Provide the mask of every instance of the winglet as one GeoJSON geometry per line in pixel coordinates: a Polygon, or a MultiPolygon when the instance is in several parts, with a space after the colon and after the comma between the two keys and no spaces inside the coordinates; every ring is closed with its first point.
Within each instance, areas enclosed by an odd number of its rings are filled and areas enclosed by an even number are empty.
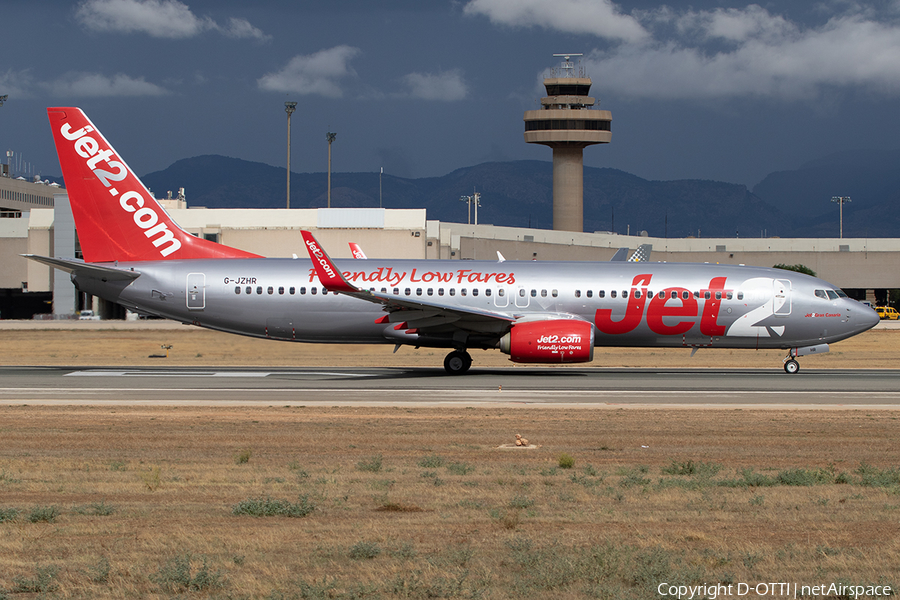
{"type": "Polygon", "coordinates": [[[305,230],[301,230],[301,234],[308,251],[317,275],[321,283],[328,291],[348,293],[355,293],[361,291],[346,280],[340,270],[335,266],[333,262],[312,234],[311,232],[305,230]]]}
{"type": "Polygon", "coordinates": [[[357,243],[353,242],[349,242],[349,246],[352,254],[354,258],[359,259],[367,259],[367,257],[361,248],[357,243]]]}

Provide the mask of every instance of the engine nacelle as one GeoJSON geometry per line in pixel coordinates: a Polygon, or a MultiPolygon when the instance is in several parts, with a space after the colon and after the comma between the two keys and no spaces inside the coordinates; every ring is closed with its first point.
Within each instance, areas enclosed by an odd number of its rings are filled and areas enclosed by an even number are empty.
{"type": "Polygon", "coordinates": [[[591,323],[579,320],[546,320],[544,321],[532,321],[514,324],[511,330],[500,341],[500,351],[510,355],[510,361],[520,363],[575,363],[592,361],[594,345],[594,330],[591,323]]]}

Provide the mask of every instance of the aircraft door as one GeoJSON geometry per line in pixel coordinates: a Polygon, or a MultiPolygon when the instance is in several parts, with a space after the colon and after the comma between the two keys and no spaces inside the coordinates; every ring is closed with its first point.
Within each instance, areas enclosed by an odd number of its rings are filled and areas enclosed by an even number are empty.
{"type": "Polygon", "coordinates": [[[203,310],[205,307],[205,273],[188,273],[187,278],[186,288],[187,308],[190,310],[203,310]]]}
{"type": "Polygon", "coordinates": [[[519,287],[515,292],[515,306],[521,308],[528,307],[530,300],[527,290],[523,287],[519,287]]]}
{"type": "Polygon", "coordinates": [[[791,281],[776,279],[774,282],[773,312],[777,316],[787,316],[791,314],[791,281]]]}

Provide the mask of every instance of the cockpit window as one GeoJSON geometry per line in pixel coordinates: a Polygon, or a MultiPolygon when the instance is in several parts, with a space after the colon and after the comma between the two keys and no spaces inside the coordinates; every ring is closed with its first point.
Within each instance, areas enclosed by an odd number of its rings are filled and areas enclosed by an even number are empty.
{"type": "Polygon", "coordinates": [[[848,295],[841,290],[842,289],[839,289],[835,290],[838,296],[842,298],[848,298],[848,295]]]}
{"type": "Polygon", "coordinates": [[[816,289],[814,293],[815,293],[815,296],[827,300],[828,297],[825,291],[825,290],[820,289],[816,289]]]}
{"type": "Polygon", "coordinates": [[[838,294],[833,290],[827,290],[827,293],[829,297],[829,299],[834,300],[838,299],[838,294]]]}

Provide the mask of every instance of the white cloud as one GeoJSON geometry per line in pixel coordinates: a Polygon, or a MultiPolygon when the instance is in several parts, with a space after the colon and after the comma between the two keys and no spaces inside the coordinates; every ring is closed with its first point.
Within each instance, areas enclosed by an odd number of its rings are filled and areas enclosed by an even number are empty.
{"type": "Polygon", "coordinates": [[[752,96],[791,100],[813,100],[836,88],[862,88],[895,94],[900,92],[900,28],[896,23],[874,21],[861,15],[838,16],[817,27],[803,28],[752,5],[743,11],[722,10],[678,16],[679,30],[693,34],[650,44],[622,45],[608,51],[595,51],[585,62],[588,73],[602,81],[605,88],[636,96],[664,98],[708,98],[752,96]]]}
{"type": "Polygon", "coordinates": [[[892,5],[876,9],[862,1],[818,5],[818,24],[804,25],[754,4],[743,8],[721,8],[705,11],[679,10],[666,6],[625,15],[609,0],[564,0],[538,5],[536,0],[470,0],[464,11],[488,16],[492,22],[513,26],[542,26],[567,34],[591,34],[615,45],[593,51],[584,60],[585,71],[607,90],[640,97],[701,99],[753,96],[784,100],[816,100],[836,90],[851,88],[900,95],[900,41],[899,0],[892,5]]]}
{"type": "Polygon", "coordinates": [[[270,41],[273,37],[264,33],[259,29],[254,26],[248,21],[242,18],[230,18],[228,26],[221,29],[226,36],[237,39],[254,39],[258,41],[270,41]]]}
{"type": "Polygon", "coordinates": [[[136,79],[123,74],[117,74],[111,77],[95,73],[73,72],[57,80],[39,84],[43,88],[52,95],[75,97],[123,97],[154,96],[167,95],[168,91],[141,78],[136,79]]]}
{"type": "Polygon", "coordinates": [[[615,4],[609,0],[470,0],[464,7],[465,14],[486,16],[494,23],[503,25],[528,27],[539,26],[549,29],[579,34],[590,34],[607,39],[638,42],[648,37],[647,30],[632,16],[623,14],[615,4]]]}
{"type": "Polygon", "coordinates": [[[98,31],[108,31],[129,33],[138,32],[161,38],[184,38],[191,37],[207,29],[213,28],[215,24],[208,18],[199,18],[184,4],[176,0],[86,0],[77,7],[76,16],[86,28],[98,31]]]}
{"type": "Polygon", "coordinates": [[[9,69],[4,73],[0,71],[0,95],[8,95],[14,98],[19,97],[29,97],[29,90],[32,85],[32,78],[29,71],[16,71],[9,69]]]}
{"type": "Polygon", "coordinates": [[[84,27],[95,31],[129,33],[136,32],[148,34],[153,37],[174,39],[194,37],[208,30],[218,31],[229,37],[240,39],[254,39],[260,41],[268,41],[272,37],[267,35],[244,19],[238,18],[230,18],[227,26],[221,26],[209,17],[197,17],[187,5],[177,0],[83,0],[76,10],[76,17],[84,27]]]}
{"type": "Polygon", "coordinates": [[[344,94],[339,84],[340,80],[356,74],[349,65],[350,60],[362,52],[358,48],[342,45],[307,55],[298,55],[292,58],[284,68],[279,71],[267,74],[257,80],[258,87],[263,90],[295,93],[303,95],[315,94],[330,97],[340,97],[344,94]]]}
{"type": "Polygon", "coordinates": [[[426,73],[412,73],[405,75],[402,79],[412,97],[428,100],[453,101],[462,100],[467,96],[468,90],[461,72],[457,69],[434,74],[426,73]]]}

